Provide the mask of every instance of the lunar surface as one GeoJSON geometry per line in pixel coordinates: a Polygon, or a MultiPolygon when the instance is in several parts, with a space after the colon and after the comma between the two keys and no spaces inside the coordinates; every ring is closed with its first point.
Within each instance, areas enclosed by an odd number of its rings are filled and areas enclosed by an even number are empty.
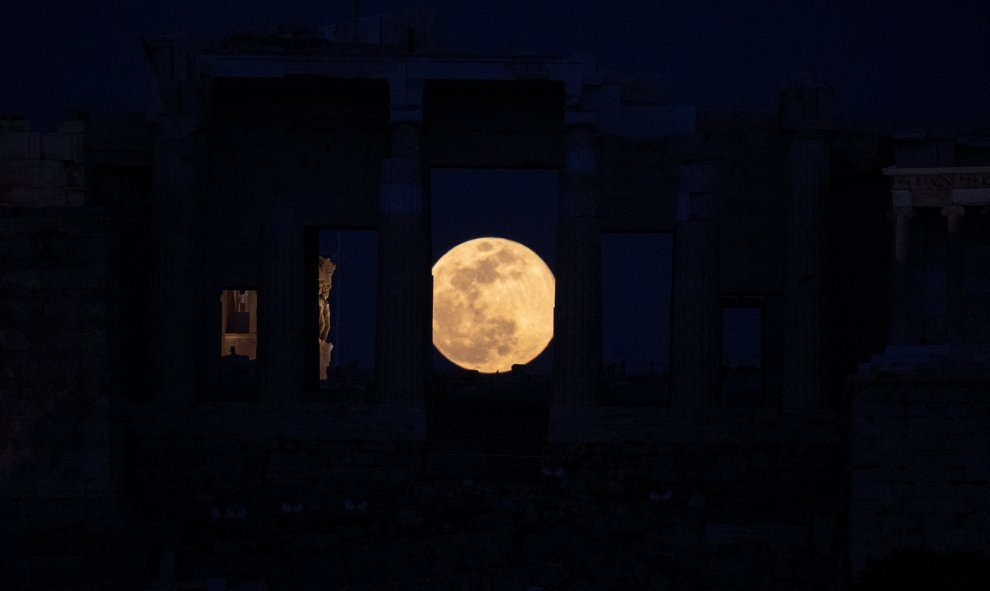
{"type": "Polygon", "coordinates": [[[440,258],[433,267],[433,321],[432,330],[434,346],[450,361],[461,367],[486,373],[507,372],[515,364],[526,364],[543,351],[552,338],[555,282],[552,272],[538,255],[522,244],[502,238],[486,237],[471,240],[454,247],[440,258]]]}

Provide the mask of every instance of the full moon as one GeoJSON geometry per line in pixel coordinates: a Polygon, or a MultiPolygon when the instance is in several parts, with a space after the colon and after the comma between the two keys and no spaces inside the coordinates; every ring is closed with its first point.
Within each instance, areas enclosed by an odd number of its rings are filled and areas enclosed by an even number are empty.
{"type": "Polygon", "coordinates": [[[511,371],[512,364],[527,364],[545,349],[553,335],[555,281],[552,272],[537,254],[522,244],[504,238],[484,237],[460,243],[445,254],[433,265],[433,315],[432,326],[433,344],[448,360],[461,367],[487,373],[511,371]]]}

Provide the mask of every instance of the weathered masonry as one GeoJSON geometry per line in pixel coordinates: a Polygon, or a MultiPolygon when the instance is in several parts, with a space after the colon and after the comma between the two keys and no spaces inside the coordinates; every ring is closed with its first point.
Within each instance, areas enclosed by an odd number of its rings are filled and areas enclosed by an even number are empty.
{"type": "Polygon", "coordinates": [[[666,105],[655,81],[606,72],[590,57],[457,55],[439,51],[429,18],[382,16],[373,40],[353,31],[293,29],[213,39],[174,36],[149,40],[145,47],[162,99],[153,115],[80,113],[51,133],[34,133],[22,119],[5,117],[0,130],[0,338],[3,368],[0,399],[0,579],[8,588],[251,589],[665,589],[844,588],[874,560],[906,547],[962,554],[990,547],[987,497],[988,236],[990,146],[982,138],[883,134],[839,128],[830,120],[828,85],[802,75],[784,81],[774,113],[712,112],[666,105]],[[543,366],[492,377],[440,368],[431,361],[431,264],[463,178],[539,180],[530,200],[506,200],[541,236],[556,282],[554,337],[543,366]],[[649,357],[611,358],[615,326],[635,328],[640,319],[658,334],[649,357]]]}

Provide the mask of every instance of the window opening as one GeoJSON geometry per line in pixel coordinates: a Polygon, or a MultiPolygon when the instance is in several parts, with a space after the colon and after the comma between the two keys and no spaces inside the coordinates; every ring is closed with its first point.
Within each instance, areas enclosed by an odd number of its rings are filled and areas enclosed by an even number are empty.
{"type": "Polygon", "coordinates": [[[617,405],[663,405],[669,403],[669,373],[672,255],[672,236],[665,233],[619,233],[605,232],[601,238],[602,260],[602,338],[604,402],[617,405]]]}
{"type": "Polygon", "coordinates": [[[222,291],[220,296],[222,312],[221,329],[221,356],[242,356],[252,360],[256,359],[257,353],[257,290],[230,289],[222,291]]]}
{"type": "Polygon", "coordinates": [[[370,394],[374,379],[378,266],[378,236],[375,230],[349,229],[319,229],[316,263],[318,297],[315,322],[318,341],[317,367],[312,369],[312,375],[318,379],[320,391],[333,392],[340,395],[349,393],[361,399],[370,394]]]}
{"type": "Polygon", "coordinates": [[[757,402],[762,396],[764,384],[763,349],[763,308],[759,300],[751,299],[723,301],[722,310],[721,387],[722,401],[728,405],[744,405],[757,402]]]}
{"type": "Polygon", "coordinates": [[[220,295],[221,312],[220,333],[220,380],[219,395],[221,399],[239,399],[253,394],[256,390],[258,338],[257,330],[258,291],[251,289],[223,289],[220,295]]]}

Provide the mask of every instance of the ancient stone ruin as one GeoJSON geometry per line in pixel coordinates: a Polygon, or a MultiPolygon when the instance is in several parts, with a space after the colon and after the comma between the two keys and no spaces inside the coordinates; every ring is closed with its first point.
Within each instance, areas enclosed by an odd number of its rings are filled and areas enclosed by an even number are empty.
{"type": "Polygon", "coordinates": [[[325,257],[319,257],[318,280],[319,302],[319,380],[327,379],[327,373],[330,361],[333,344],[328,341],[330,325],[330,309],[328,300],[330,291],[332,287],[332,276],[336,268],[335,264],[329,259],[325,257]]]}

